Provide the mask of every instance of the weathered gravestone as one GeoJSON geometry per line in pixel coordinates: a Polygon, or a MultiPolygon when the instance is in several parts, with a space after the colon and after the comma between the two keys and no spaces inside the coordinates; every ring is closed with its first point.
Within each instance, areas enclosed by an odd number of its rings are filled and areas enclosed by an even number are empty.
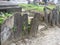
{"type": "Polygon", "coordinates": [[[33,37],[34,36],[37,34],[39,23],[40,25],[40,14],[39,13],[35,13],[34,16],[34,17],[31,21],[31,28],[30,33],[33,37]]]}
{"type": "Polygon", "coordinates": [[[57,10],[55,9],[52,10],[52,16],[53,14],[52,19],[53,26],[54,25],[58,25],[59,23],[59,15],[57,10]]]}
{"type": "Polygon", "coordinates": [[[51,9],[47,7],[45,7],[44,10],[44,15],[45,13],[44,17],[44,21],[47,25],[48,24],[52,21],[51,20],[50,16],[52,16],[51,11],[51,9]]]}
{"type": "Polygon", "coordinates": [[[59,19],[59,25],[57,26],[60,26],[60,1],[56,4],[56,8],[58,12],[59,16],[58,15],[59,19]]]}
{"type": "Polygon", "coordinates": [[[48,19],[47,8],[45,6],[44,10],[44,14],[46,15],[44,15],[45,23],[48,24],[48,19]]]}
{"type": "Polygon", "coordinates": [[[48,21],[49,25],[53,26],[51,25],[53,25],[52,22],[52,18],[53,14],[52,16],[52,10],[48,15],[48,21]]]}
{"type": "Polygon", "coordinates": [[[51,26],[58,25],[59,25],[59,12],[58,12],[56,8],[55,10],[55,8],[51,10],[50,8],[45,7],[45,20],[46,24],[53,25],[51,26]],[[47,10],[47,9],[51,11],[50,12],[48,11],[47,10]],[[49,12],[49,13],[48,14],[48,12],[49,12]]]}
{"type": "Polygon", "coordinates": [[[54,26],[55,25],[59,25],[59,11],[58,13],[57,9],[55,9],[51,10],[49,14],[47,12],[45,7],[45,17],[44,15],[45,19],[45,22],[46,24],[54,26]]]}
{"type": "Polygon", "coordinates": [[[0,29],[1,32],[0,32],[1,44],[3,45],[3,43],[7,41],[9,38],[10,37],[11,39],[10,35],[11,37],[11,30],[14,24],[14,16],[8,18],[3,22],[4,23],[0,25],[1,27],[0,26],[1,31],[0,29]]]}
{"type": "Polygon", "coordinates": [[[16,13],[14,16],[14,28],[17,28],[15,29],[14,30],[14,38],[16,38],[22,35],[19,35],[22,33],[22,29],[23,19],[20,13],[16,13]]]}
{"type": "MultiPolygon", "coordinates": [[[[0,43],[2,40],[2,44],[8,40],[8,39],[12,37],[10,37],[11,33],[12,32],[10,32],[13,27],[11,23],[15,24],[14,23],[14,21],[13,22],[14,19],[14,17],[13,20],[10,19],[13,19],[10,17],[11,18],[7,18],[2,25],[2,27],[0,24],[0,32],[1,30],[0,35],[0,39],[1,37],[0,43]]],[[[21,8],[16,4],[12,2],[8,1],[4,1],[0,2],[0,12],[10,13],[11,11],[14,15],[14,13],[21,12],[21,8]]],[[[13,17],[13,14],[12,16],[13,17]]]]}
{"type": "Polygon", "coordinates": [[[60,23],[60,11],[59,13],[59,25],[60,23]]]}
{"type": "Polygon", "coordinates": [[[14,17],[14,27],[16,27],[16,30],[14,32],[14,37],[17,38],[21,37],[27,34],[28,34],[28,15],[26,14],[21,15],[20,13],[16,13],[14,17]]]}
{"type": "Polygon", "coordinates": [[[23,14],[23,30],[25,34],[28,34],[28,14],[23,14]]]}

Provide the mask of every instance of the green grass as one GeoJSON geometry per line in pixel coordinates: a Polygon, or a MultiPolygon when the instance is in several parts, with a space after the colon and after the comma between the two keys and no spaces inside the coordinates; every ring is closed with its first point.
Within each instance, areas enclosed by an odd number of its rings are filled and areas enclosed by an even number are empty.
{"type": "Polygon", "coordinates": [[[52,9],[56,7],[55,5],[51,5],[47,6],[48,8],[52,9]]]}
{"type": "MultiPolygon", "coordinates": [[[[40,6],[32,4],[20,4],[19,6],[25,9],[26,10],[33,10],[31,9],[41,12],[45,11],[43,10],[44,8],[44,6],[40,6]]],[[[48,5],[47,7],[51,9],[55,8],[55,5],[48,5]]]]}

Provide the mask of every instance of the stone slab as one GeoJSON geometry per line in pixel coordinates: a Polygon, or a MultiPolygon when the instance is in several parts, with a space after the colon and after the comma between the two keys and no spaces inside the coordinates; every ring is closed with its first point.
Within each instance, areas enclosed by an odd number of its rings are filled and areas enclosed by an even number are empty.
{"type": "Polygon", "coordinates": [[[0,1],[0,6],[15,6],[19,4],[9,1],[0,1]]]}

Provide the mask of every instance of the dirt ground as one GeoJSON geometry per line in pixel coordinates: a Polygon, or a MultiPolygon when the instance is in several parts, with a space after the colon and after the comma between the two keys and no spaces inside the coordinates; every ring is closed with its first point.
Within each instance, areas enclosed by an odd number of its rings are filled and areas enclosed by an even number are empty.
{"type": "Polygon", "coordinates": [[[60,45],[60,28],[56,27],[50,27],[52,28],[47,28],[47,29],[42,31],[38,30],[37,36],[29,39],[25,39],[25,42],[19,41],[16,43],[12,43],[9,45],[60,45]]]}

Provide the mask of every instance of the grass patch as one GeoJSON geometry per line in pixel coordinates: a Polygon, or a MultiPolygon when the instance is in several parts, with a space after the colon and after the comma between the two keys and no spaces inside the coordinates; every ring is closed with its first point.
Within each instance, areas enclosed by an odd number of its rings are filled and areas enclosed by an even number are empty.
{"type": "MultiPolygon", "coordinates": [[[[40,6],[32,4],[20,4],[18,5],[26,10],[35,10],[41,12],[45,11],[44,10],[44,6],[40,6]]],[[[47,7],[51,9],[55,8],[55,5],[48,5],[47,7]]]]}
{"type": "Polygon", "coordinates": [[[1,25],[4,21],[6,19],[11,16],[13,15],[8,13],[2,13],[1,11],[0,16],[0,23],[1,25]]]}

